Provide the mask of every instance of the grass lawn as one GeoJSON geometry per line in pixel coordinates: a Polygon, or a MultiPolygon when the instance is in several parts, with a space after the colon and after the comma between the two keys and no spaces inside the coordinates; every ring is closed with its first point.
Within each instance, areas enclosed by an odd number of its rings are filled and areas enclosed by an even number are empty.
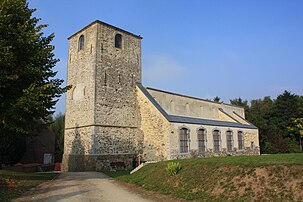
{"type": "Polygon", "coordinates": [[[143,187],[148,190],[153,190],[165,194],[173,195],[177,197],[190,200],[207,201],[299,201],[303,201],[303,153],[298,154],[283,154],[252,156],[226,157],[198,158],[179,160],[175,160],[172,162],[178,162],[182,164],[182,169],[177,175],[169,176],[166,170],[168,162],[161,162],[147,165],[137,172],[131,175],[126,172],[107,172],[106,174],[123,181],[143,187]]]}
{"type": "Polygon", "coordinates": [[[45,181],[53,179],[58,174],[52,173],[30,173],[16,172],[4,170],[0,170],[0,201],[12,201],[10,200],[19,196],[23,193],[40,184],[45,181]]]}

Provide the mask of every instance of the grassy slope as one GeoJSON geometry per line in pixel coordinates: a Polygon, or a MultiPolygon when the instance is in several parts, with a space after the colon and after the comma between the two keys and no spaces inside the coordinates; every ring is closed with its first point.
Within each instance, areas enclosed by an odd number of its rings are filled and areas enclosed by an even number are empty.
{"type": "Polygon", "coordinates": [[[19,196],[23,193],[40,184],[45,181],[53,179],[57,174],[53,173],[28,173],[16,172],[4,170],[0,170],[0,201],[10,201],[10,200],[19,196]]]}
{"type": "Polygon", "coordinates": [[[163,194],[170,194],[181,198],[198,200],[199,201],[220,201],[224,200],[235,201],[269,201],[267,200],[276,201],[299,201],[303,200],[303,154],[277,154],[275,155],[249,156],[233,157],[200,158],[180,160],[175,160],[175,162],[180,162],[182,166],[182,170],[176,176],[169,176],[165,169],[168,162],[162,162],[155,164],[150,164],[146,166],[139,171],[131,175],[121,173],[109,174],[121,180],[143,187],[148,190],[153,190],[158,191],[163,194]]]}

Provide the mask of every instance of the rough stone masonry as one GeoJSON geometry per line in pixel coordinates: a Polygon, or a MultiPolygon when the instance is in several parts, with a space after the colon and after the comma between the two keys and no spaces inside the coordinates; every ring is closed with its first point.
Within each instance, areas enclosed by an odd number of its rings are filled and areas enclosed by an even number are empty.
{"type": "Polygon", "coordinates": [[[205,100],[154,89],[147,89],[142,86],[141,76],[142,72],[141,61],[141,37],[121,29],[97,20],[82,29],[69,37],[67,85],[73,86],[66,95],[65,137],[63,161],[63,171],[88,171],[132,168],[139,154],[142,161],[156,161],[180,158],[230,155],[244,155],[259,154],[259,148],[258,129],[244,119],[245,115],[243,108],[219,103],[215,103],[205,100]],[[214,131],[219,135],[219,139],[214,139],[214,131]],[[197,129],[203,129],[202,133],[197,129]]]}

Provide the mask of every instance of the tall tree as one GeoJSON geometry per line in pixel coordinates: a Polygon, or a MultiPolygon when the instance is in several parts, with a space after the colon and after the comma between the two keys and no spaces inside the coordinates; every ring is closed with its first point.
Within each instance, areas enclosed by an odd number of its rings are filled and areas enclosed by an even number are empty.
{"type": "Polygon", "coordinates": [[[47,116],[53,112],[52,110],[58,99],[65,89],[60,87],[63,81],[59,79],[54,78],[57,72],[53,72],[53,68],[59,60],[54,58],[54,47],[50,44],[55,34],[48,36],[44,36],[42,30],[46,25],[37,25],[40,19],[31,16],[36,9],[30,9],[26,0],[2,0],[0,6],[0,101],[0,128],[14,132],[27,134],[34,131],[37,125],[35,121],[41,118],[45,120],[47,116]]]}
{"type": "Polygon", "coordinates": [[[59,59],[54,58],[54,47],[50,44],[54,36],[54,34],[45,37],[42,31],[47,25],[43,24],[38,25],[40,19],[32,16],[35,9],[30,9],[26,0],[2,0],[0,3],[0,93],[0,138],[5,139],[13,135],[27,135],[36,133],[40,125],[36,123],[38,119],[42,119],[46,121],[46,117],[54,112],[52,110],[58,99],[65,90],[65,88],[60,87],[63,81],[59,79],[54,78],[57,72],[52,71],[59,59]]]}
{"type": "MultiPolygon", "coordinates": [[[[270,127],[271,113],[274,103],[272,99],[268,96],[267,96],[262,99],[253,100],[251,101],[251,105],[246,116],[247,120],[254,124],[255,125],[259,128],[259,139],[260,143],[261,153],[267,153],[269,152],[269,147],[273,148],[268,143],[268,131],[273,127],[270,127]]],[[[274,131],[277,131],[276,127],[274,131]]],[[[270,150],[273,151],[271,148],[270,150]]]]}
{"type": "Polygon", "coordinates": [[[274,108],[273,106],[271,117],[272,115],[272,122],[278,126],[281,130],[283,130],[284,137],[289,137],[289,132],[288,127],[293,124],[291,118],[300,118],[299,105],[299,96],[291,93],[289,91],[285,91],[280,95],[278,96],[274,103],[274,108]]]}

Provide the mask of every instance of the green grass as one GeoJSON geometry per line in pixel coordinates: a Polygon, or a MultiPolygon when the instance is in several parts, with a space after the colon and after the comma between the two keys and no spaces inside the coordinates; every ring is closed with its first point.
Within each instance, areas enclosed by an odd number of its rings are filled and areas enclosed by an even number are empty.
{"type": "Polygon", "coordinates": [[[21,195],[25,192],[38,185],[45,181],[53,179],[58,174],[52,173],[27,173],[10,171],[4,170],[0,170],[0,201],[11,201],[12,199],[17,197],[21,195]]]}
{"type": "Polygon", "coordinates": [[[302,200],[303,194],[303,153],[298,154],[282,154],[255,156],[225,157],[203,158],[199,158],[179,160],[175,160],[172,162],[180,162],[182,166],[182,170],[177,175],[171,176],[167,173],[166,168],[169,161],[152,164],[147,165],[137,172],[131,175],[126,172],[107,172],[106,174],[123,181],[143,187],[148,190],[158,191],[163,194],[167,194],[190,200],[207,201],[220,201],[224,200],[235,201],[293,201],[298,201],[302,200]]]}

